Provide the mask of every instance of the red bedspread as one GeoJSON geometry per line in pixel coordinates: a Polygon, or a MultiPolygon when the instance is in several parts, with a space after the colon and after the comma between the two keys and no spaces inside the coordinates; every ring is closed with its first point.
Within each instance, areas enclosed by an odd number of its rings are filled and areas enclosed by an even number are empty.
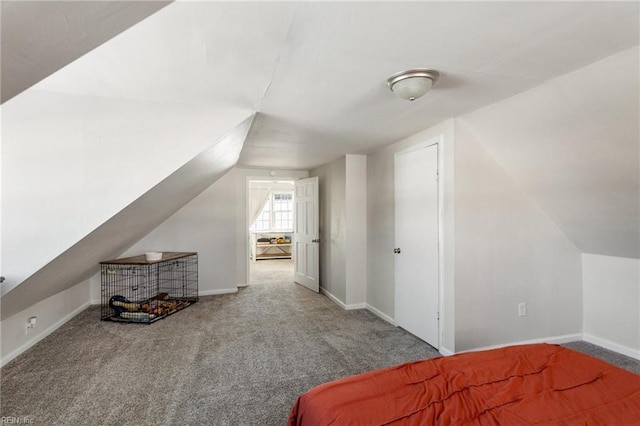
{"type": "Polygon", "coordinates": [[[315,387],[298,398],[291,412],[288,424],[292,426],[347,425],[432,425],[436,424],[455,425],[471,424],[484,425],[640,425],[640,376],[591,357],[560,346],[545,344],[515,346],[493,350],[467,353],[410,363],[346,378],[315,387]]]}

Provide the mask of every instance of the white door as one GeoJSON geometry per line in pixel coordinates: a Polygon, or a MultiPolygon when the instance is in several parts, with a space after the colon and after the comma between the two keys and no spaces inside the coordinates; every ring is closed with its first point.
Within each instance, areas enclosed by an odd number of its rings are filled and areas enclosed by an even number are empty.
{"type": "Polygon", "coordinates": [[[439,278],[438,233],[438,145],[432,145],[396,153],[395,158],[395,316],[397,325],[415,335],[437,349],[439,348],[439,278]]]}
{"type": "Polygon", "coordinates": [[[295,181],[295,199],[294,230],[293,242],[294,246],[294,281],[316,292],[319,291],[319,210],[318,183],[318,177],[313,177],[295,181]]]}

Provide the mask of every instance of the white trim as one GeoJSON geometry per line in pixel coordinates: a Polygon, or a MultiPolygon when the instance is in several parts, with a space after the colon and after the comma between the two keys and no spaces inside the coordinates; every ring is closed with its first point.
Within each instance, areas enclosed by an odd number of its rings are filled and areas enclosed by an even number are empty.
{"type": "Polygon", "coordinates": [[[346,310],[347,309],[347,305],[323,287],[320,287],[320,293],[326,296],[327,297],[336,304],[340,306],[342,308],[346,310]]]}
{"type": "Polygon", "coordinates": [[[324,288],[324,287],[320,287],[320,293],[328,297],[332,301],[338,305],[345,310],[352,310],[365,309],[367,305],[365,303],[351,304],[346,304],[339,299],[324,288]]]}
{"type": "Polygon", "coordinates": [[[583,336],[584,341],[604,348],[613,351],[630,357],[635,359],[640,360],[640,350],[635,349],[604,339],[598,337],[590,334],[585,333],[583,336]]]}
{"type": "Polygon", "coordinates": [[[247,287],[250,285],[247,283],[238,283],[237,286],[238,288],[242,288],[247,287]]]}
{"type": "Polygon", "coordinates": [[[200,297],[201,296],[217,295],[226,294],[237,293],[238,291],[237,286],[236,288],[224,289],[206,290],[197,292],[200,297]]]}
{"type": "Polygon", "coordinates": [[[466,350],[465,351],[455,352],[457,353],[474,352],[479,351],[496,349],[511,346],[542,343],[559,344],[567,343],[582,340],[584,334],[580,333],[566,335],[556,336],[549,337],[533,339],[494,345],[466,350]]]}
{"type": "MultiPolygon", "coordinates": [[[[267,180],[286,181],[290,181],[294,182],[293,199],[295,203],[295,181],[305,178],[301,177],[296,177],[292,176],[297,172],[292,170],[276,170],[264,168],[259,168],[255,171],[265,171],[269,170],[275,173],[268,176],[264,175],[263,176],[250,174],[250,175],[245,176],[245,210],[244,214],[245,218],[244,232],[246,244],[245,257],[245,269],[247,284],[238,287],[249,286],[251,281],[250,261],[256,259],[251,259],[251,233],[250,229],[251,225],[249,215],[250,185],[251,181],[263,181],[267,180]]],[[[295,204],[294,207],[294,229],[292,234],[295,229],[295,204]]],[[[292,249],[291,258],[294,259],[294,253],[292,249]]]]}
{"type": "Polygon", "coordinates": [[[101,300],[99,299],[91,299],[89,302],[90,305],[101,305],[101,300]]]}
{"type": "Polygon", "coordinates": [[[393,326],[397,326],[394,319],[384,313],[378,309],[368,304],[366,304],[366,309],[368,310],[385,321],[393,325],[393,326]]]}
{"type": "Polygon", "coordinates": [[[351,304],[345,305],[345,310],[353,310],[366,309],[366,303],[359,303],[357,304],[351,304]]]}
{"type": "Polygon", "coordinates": [[[439,353],[444,356],[450,356],[455,354],[455,352],[443,347],[442,346],[439,350],[439,353]]]}
{"type": "Polygon", "coordinates": [[[441,143],[443,139],[443,135],[441,134],[436,136],[435,136],[424,141],[420,142],[398,151],[394,152],[394,158],[398,155],[409,153],[415,151],[435,145],[437,145],[441,143]]]}
{"type": "Polygon", "coordinates": [[[41,333],[33,337],[34,338],[18,348],[0,360],[0,367],[4,367],[9,362],[55,331],[67,322],[90,306],[91,302],[86,302],[74,310],[58,321],[52,324],[41,333]]]}

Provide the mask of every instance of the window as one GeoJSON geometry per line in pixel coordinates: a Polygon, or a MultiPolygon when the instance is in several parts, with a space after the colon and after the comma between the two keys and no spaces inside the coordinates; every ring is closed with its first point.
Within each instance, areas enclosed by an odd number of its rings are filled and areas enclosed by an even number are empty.
{"type": "Polygon", "coordinates": [[[293,227],[293,218],[292,193],[273,193],[273,206],[272,229],[278,231],[290,231],[293,227]]]}
{"type": "Polygon", "coordinates": [[[261,212],[254,223],[251,228],[252,231],[269,231],[271,222],[270,217],[270,204],[271,204],[268,198],[261,212]]]}
{"type": "Polygon", "coordinates": [[[272,192],[267,199],[261,212],[254,223],[251,227],[251,231],[263,232],[272,231],[293,231],[293,194],[290,192],[272,192]]]}

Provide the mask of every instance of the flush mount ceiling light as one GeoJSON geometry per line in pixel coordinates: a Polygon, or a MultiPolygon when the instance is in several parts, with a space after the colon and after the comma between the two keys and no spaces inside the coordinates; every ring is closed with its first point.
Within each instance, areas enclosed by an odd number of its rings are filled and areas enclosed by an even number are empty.
{"type": "Polygon", "coordinates": [[[427,69],[412,69],[391,75],[387,80],[387,84],[391,91],[392,91],[402,98],[412,101],[422,96],[427,93],[438,79],[440,75],[438,71],[427,69]]]}

